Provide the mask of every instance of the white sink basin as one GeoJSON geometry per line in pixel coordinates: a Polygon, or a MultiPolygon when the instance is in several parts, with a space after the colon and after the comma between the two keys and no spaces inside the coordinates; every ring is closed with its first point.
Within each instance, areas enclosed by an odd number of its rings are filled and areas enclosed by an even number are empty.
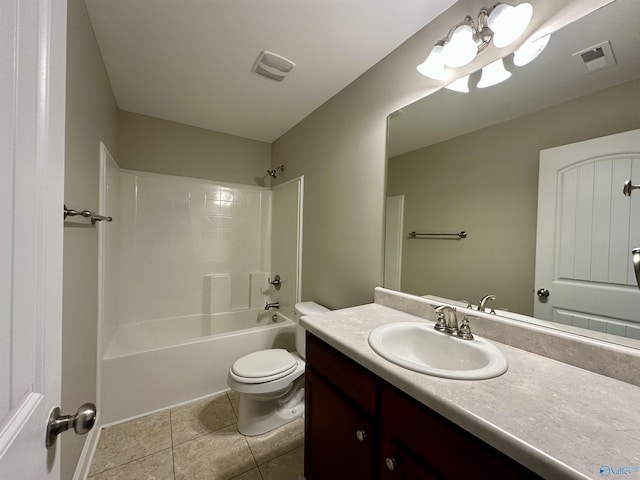
{"type": "Polygon", "coordinates": [[[399,322],[382,325],[372,330],[368,338],[369,345],[378,354],[392,363],[417,372],[439,377],[466,380],[488,379],[502,375],[508,368],[507,361],[500,350],[485,340],[476,336],[473,340],[462,340],[434,330],[432,324],[417,322],[399,322]]]}

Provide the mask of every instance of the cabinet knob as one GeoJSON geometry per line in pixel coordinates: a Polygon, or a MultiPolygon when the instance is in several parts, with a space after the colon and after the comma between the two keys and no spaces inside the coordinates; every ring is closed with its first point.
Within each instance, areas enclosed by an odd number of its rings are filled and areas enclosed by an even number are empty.
{"type": "Polygon", "coordinates": [[[387,457],[385,461],[386,467],[389,469],[387,470],[393,471],[395,468],[397,464],[397,460],[393,457],[387,457]]]}
{"type": "Polygon", "coordinates": [[[366,431],[364,430],[357,430],[356,435],[357,439],[361,442],[363,442],[366,437],[366,431]]]}

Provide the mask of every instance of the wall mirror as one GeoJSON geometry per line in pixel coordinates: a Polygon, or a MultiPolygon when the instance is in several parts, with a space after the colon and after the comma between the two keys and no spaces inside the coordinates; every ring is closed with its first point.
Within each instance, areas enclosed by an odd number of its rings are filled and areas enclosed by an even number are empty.
{"type": "MultiPolygon", "coordinates": [[[[550,35],[548,46],[529,64],[517,67],[511,54],[502,60],[512,77],[492,87],[478,89],[480,71],[469,76],[469,93],[442,89],[392,114],[389,119],[385,269],[385,286],[416,295],[432,295],[476,304],[483,295],[494,294],[498,298],[491,303],[497,313],[525,320],[535,312],[543,324],[640,348],[640,295],[632,268],[630,248],[640,247],[640,195],[622,196],[623,177],[640,184],[640,140],[634,143],[635,152],[606,156],[607,163],[599,160],[562,177],[562,199],[538,211],[540,152],[582,141],[589,153],[594,149],[586,141],[640,129],[640,3],[636,0],[617,0],[550,35]],[[566,231],[570,224],[574,242],[568,248],[566,234],[555,233],[556,245],[537,258],[552,258],[556,269],[574,268],[552,285],[539,285],[536,276],[537,225],[540,219],[566,231]],[[564,284],[587,286],[586,292],[572,295],[578,306],[552,308],[548,314],[537,313],[551,298],[555,300],[564,284]],[[626,299],[626,313],[615,312],[617,300],[603,307],[589,291],[593,287],[614,290],[626,299]],[[410,232],[454,235],[411,237],[410,232]],[[536,295],[541,288],[549,288],[550,297],[536,295]],[[558,227],[559,215],[564,219],[564,227],[558,227]],[[465,231],[466,239],[454,234],[465,231]],[[623,167],[616,163],[623,156],[623,167]]],[[[555,191],[541,196],[560,195],[555,191]]]]}

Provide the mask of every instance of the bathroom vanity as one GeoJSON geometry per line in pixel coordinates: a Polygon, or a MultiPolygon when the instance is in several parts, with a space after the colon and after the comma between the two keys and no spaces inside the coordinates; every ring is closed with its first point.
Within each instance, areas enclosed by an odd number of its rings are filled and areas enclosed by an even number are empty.
{"type": "Polygon", "coordinates": [[[306,480],[341,478],[369,480],[373,478],[400,479],[474,478],[481,472],[490,472],[494,479],[523,479],[540,477],[370,372],[313,335],[307,334],[307,367],[305,383],[307,406],[305,441],[305,476],[306,480]],[[330,462],[326,459],[344,459],[330,462]]]}
{"type": "Polygon", "coordinates": [[[431,321],[432,307],[426,300],[377,289],[376,303],[303,318],[300,323],[307,329],[305,476],[308,480],[343,478],[358,479],[511,478],[599,478],[602,472],[629,467],[634,475],[640,472],[640,387],[501,343],[493,342],[505,355],[510,367],[504,375],[486,380],[455,380],[424,375],[395,365],[376,354],[368,344],[368,334],[377,327],[390,322],[431,321]]]}

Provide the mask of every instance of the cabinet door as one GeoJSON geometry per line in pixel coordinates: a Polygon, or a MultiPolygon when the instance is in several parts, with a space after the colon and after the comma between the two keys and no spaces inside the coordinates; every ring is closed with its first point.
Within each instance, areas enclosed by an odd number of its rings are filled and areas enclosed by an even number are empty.
{"type": "MultiPolygon", "coordinates": [[[[382,428],[382,445],[401,445],[415,458],[438,478],[457,480],[471,478],[493,478],[504,480],[540,479],[540,477],[500,452],[438,414],[384,382],[380,387],[381,397],[380,403],[382,428]]],[[[382,452],[382,456],[390,454],[382,452]]]]}
{"type": "Polygon", "coordinates": [[[380,452],[380,457],[381,461],[379,465],[380,476],[380,480],[440,480],[443,478],[418,461],[401,445],[394,442],[383,434],[380,452]]]}
{"type": "Polygon", "coordinates": [[[310,480],[335,480],[340,479],[359,480],[370,480],[373,476],[374,431],[372,418],[347,399],[311,370],[307,369],[305,376],[306,415],[305,420],[305,479],[310,480]]]}

